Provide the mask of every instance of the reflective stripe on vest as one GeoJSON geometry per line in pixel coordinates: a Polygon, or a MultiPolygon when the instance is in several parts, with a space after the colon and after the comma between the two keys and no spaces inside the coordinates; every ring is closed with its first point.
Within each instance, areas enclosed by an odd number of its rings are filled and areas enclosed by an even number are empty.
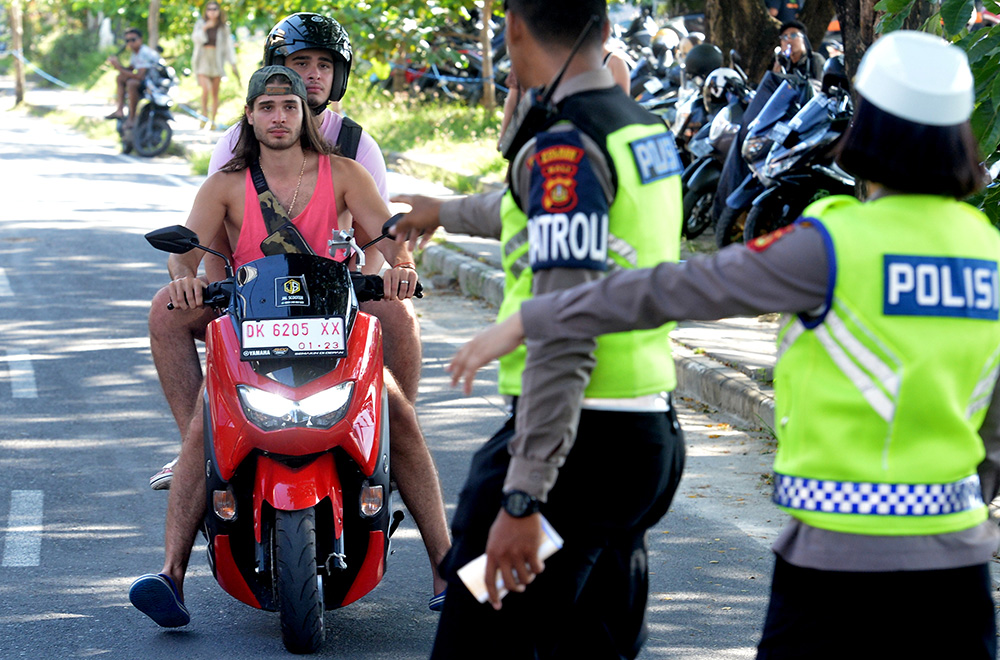
{"type": "Polygon", "coordinates": [[[930,516],[954,514],[979,508],[984,505],[979,477],[975,475],[948,484],[904,484],[862,483],[813,479],[776,474],[773,501],[780,506],[798,510],[833,513],[886,516],[930,516]]]}
{"type": "Polygon", "coordinates": [[[998,376],[1000,376],[1000,347],[991,356],[989,361],[985,364],[981,375],[972,394],[966,415],[970,419],[978,412],[989,405],[998,376]]]}

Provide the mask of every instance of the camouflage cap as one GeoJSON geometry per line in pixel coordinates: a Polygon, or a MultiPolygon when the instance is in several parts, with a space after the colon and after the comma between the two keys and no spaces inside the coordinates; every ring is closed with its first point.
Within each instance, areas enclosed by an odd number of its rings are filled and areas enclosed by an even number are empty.
{"type": "Polygon", "coordinates": [[[264,95],[274,96],[292,94],[298,96],[307,102],[307,93],[305,85],[299,74],[290,68],[279,65],[269,65],[259,69],[252,74],[249,82],[246,102],[249,107],[257,97],[264,95]],[[270,79],[280,74],[291,81],[291,85],[280,83],[269,84],[270,79]]]}

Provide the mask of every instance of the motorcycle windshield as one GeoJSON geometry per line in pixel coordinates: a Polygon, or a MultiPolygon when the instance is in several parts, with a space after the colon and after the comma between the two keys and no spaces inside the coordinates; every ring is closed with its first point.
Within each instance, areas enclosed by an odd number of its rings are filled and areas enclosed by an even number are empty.
{"type": "Polygon", "coordinates": [[[241,339],[241,360],[290,359],[315,356],[336,358],[346,356],[346,341],[357,312],[357,302],[348,268],[343,264],[319,256],[303,254],[279,254],[252,261],[240,267],[235,274],[235,290],[232,309],[237,332],[241,339]]]}
{"type": "Polygon", "coordinates": [[[788,115],[800,98],[800,92],[793,87],[788,81],[783,81],[774,92],[760,112],[750,124],[748,128],[748,137],[755,137],[764,135],[778,122],[788,115]]]}
{"type": "Polygon", "coordinates": [[[832,99],[824,95],[818,95],[809,100],[795,115],[788,123],[789,128],[792,132],[803,134],[811,132],[820,124],[829,123],[833,109],[832,104],[832,99]]]}

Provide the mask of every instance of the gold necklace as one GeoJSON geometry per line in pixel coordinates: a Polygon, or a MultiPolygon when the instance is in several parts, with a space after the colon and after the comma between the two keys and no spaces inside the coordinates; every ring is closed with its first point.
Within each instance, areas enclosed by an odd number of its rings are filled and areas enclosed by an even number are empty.
{"type": "MultiPolygon", "coordinates": [[[[307,156],[304,154],[303,160],[296,187],[294,191],[291,203],[287,209],[287,213],[289,220],[293,217],[292,213],[295,205],[301,184],[307,159],[307,156]]],[[[261,162],[261,168],[263,172],[263,167],[261,162]]],[[[266,172],[264,172],[265,178],[266,180],[266,172]]]]}
{"type": "Polygon", "coordinates": [[[304,155],[303,160],[298,180],[291,203],[287,212],[290,220],[293,216],[293,211],[302,180],[307,158],[305,154],[304,155]]]}

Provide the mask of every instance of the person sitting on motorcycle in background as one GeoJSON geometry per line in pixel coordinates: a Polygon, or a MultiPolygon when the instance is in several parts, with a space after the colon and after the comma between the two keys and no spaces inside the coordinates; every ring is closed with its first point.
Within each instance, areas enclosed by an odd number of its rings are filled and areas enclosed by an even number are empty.
{"type": "MultiPolygon", "coordinates": [[[[336,151],[320,135],[308,109],[306,87],[299,74],[286,67],[271,64],[251,76],[240,137],[234,158],[201,186],[186,224],[205,242],[223,231],[236,248],[233,253],[234,267],[261,257],[260,237],[268,235],[249,167],[258,161],[271,191],[315,253],[325,256],[331,232],[357,225],[365,228],[367,234],[378,236],[390,213],[367,170],[353,160],[335,155],[336,151]]],[[[134,582],[129,595],[134,605],[164,627],[185,625],[190,619],[183,602],[183,582],[194,538],[205,512],[203,400],[200,395],[192,421],[183,441],[168,502],[165,541],[165,561],[161,574],[142,576],[134,582]]],[[[168,288],[170,301],[179,313],[204,314],[204,281],[197,275],[204,251],[193,250],[185,254],[172,254],[167,263],[173,279],[168,288]]],[[[383,274],[386,299],[409,299],[418,285],[410,251],[391,241],[381,241],[378,249],[395,265],[383,274]]],[[[386,376],[385,388],[399,390],[396,382],[386,376]]],[[[400,414],[390,412],[390,426],[400,414]]]]}
{"type": "MultiPolygon", "coordinates": [[[[421,431],[414,411],[422,362],[418,323],[411,303],[402,299],[364,302],[360,309],[379,318],[383,328],[384,361],[399,387],[389,389],[389,402],[393,474],[404,502],[417,524],[431,563],[433,587],[432,609],[437,609],[446,583],[438,576],[437,565],[450,546],[450,542],[440,485],[434,462],[421,431]]],[[[379,147],[367,133],[341,115],[326,109],[330,101],[340,101],[347,89],[352,53],[348,34],[334,18],[311,13],[297,13],[282,19],[271,29],[264,48],[264,64],[284,64],[297,71],[305,81],[311,120],[329,144],[336,144],[342,131],[354,138],[352,145],[342,145],[342,150],[354,146],[354,159],[370,173],[382,198],[388,201],[385,164],[379,147]]],[[[215,316],[207,311],[201,314],[181,314],[168,310],[169,287],[162,288],[153,299],[149,320],[151,350],[163,391],[182,437],[186,434],[193,417],[203,379],[196,341],[204,339],[205,326],[215,316]]],[[[216,172],[231,160],[242,129],[239,123],[220,138],[210,161],[209,174],[216,172]]],[[[169,487],[175,461],[171,461],[149,481],[155,490],[169,487]]],[[[207,283],[226,278],[220,259],[207,259],[204,264],[207,283]]],[[[365,274],[377,273],[385,261],[374,246],[366,254],[365,274]]],[[[224,254],[232,254],[228,238],[223,234],[214,238],[210,247],[224,254]]],[[[374,239],[360,226],[355,228],[359,245],[374,239]]]]}
{"type": "Polygon", "coordinates": [[[125,127],[130,127],[134,124],[137,106],[142,94],[141,89],[148,70],[154,67],[159,63],[160,57],[156,51],[142,42],[142,32],[136,28],[129,28],[125,34],[126,45],[131,52],[129,67],[124,66],[116,55],[107,58],[107,62],[120,72],[116,78],[117,90],[117,106],[115,111],[105,117],[109,119],[125,119],[125,127]],[[123,110],[127,93],[129,111],[127,118],[123,115],[123,110]]]}
{"type": "Polygon", "coordinates": [[[799,21],[793,20],[782,24],[779,33],[780,46],[775,53],[775,60],[772,70],[776,73],[798,73],[811,80],[821,80],[825,58],[820,54],[812,50],[805,25],[799,21]]]}

